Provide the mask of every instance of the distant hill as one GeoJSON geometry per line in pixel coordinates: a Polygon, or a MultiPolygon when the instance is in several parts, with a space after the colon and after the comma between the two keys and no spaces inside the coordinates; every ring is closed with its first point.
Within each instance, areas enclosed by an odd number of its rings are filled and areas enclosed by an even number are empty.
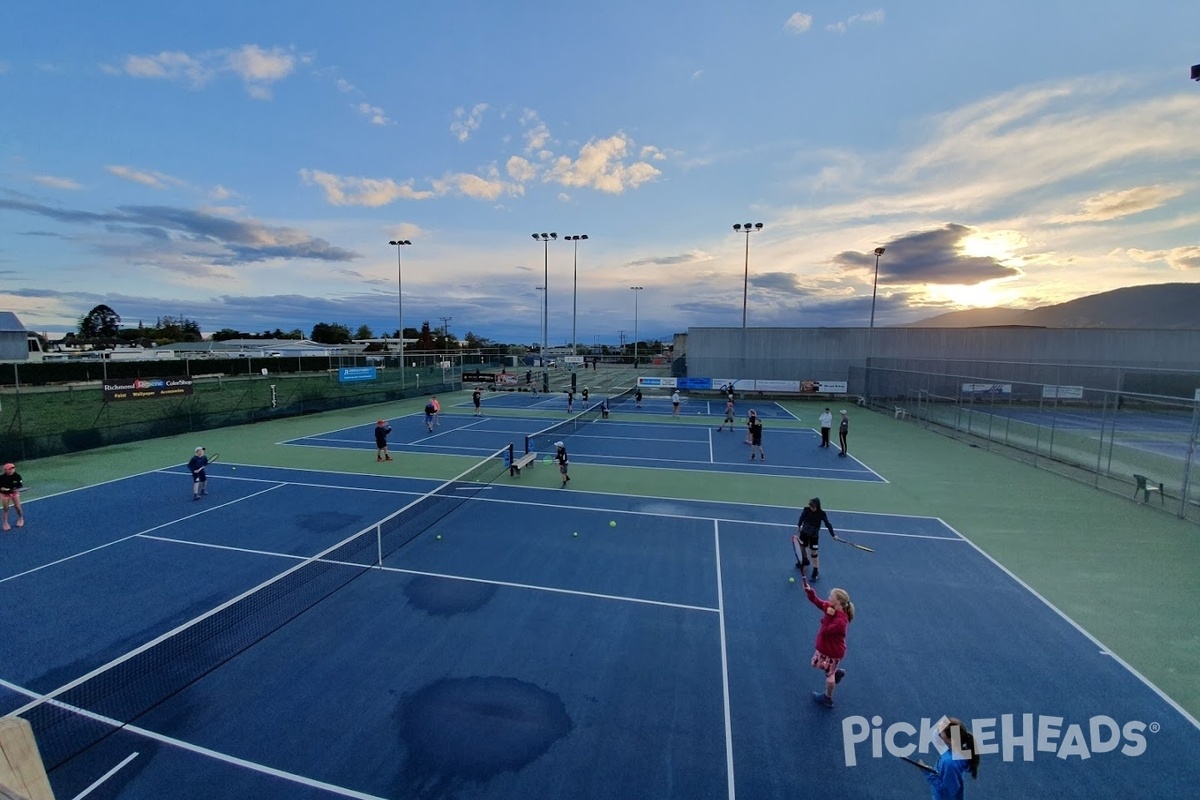
{"type": "Polygon", "coordinates": [[[901,326],[906,327],[956,327],[1027,326],[1055,328],[1174,329],[1200,330],[1200,283],[1172,283],[1123,288],[1080,298],[1063,303],[1028,310],[999,308],[984,308],[950,312],[901,326]]]}

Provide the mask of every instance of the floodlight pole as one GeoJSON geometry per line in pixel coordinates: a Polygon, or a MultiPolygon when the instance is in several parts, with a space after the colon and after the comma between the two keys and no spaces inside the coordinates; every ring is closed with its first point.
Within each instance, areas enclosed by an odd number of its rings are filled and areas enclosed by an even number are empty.
{"type": "Polygon", "coordinates": [[[572,235],[564,236],[564,240],[573,241],[574,247],[573,276],[574,280],[573,289],[573,310],[572,341],[571,356],[577,356],[577,267],[578,245],[579,240],[588,240],[588,235],[572,235]]]}
{"type": "Polygon", "coordinates": [[[638,344],[639,340],[638,327],[638,296],[645,287],[639,286],[633,286],[629,288],[635,292],[635,321],[634,344],[634,366],[636,371],[638,364],[638,344]]]}
{"type": "Polygon", "coordinates": [[[748,369],[747,317],[749,235],[753,232],[761,231],[763,223],[736,223],[732,226],[735,232],[745,233],[745,249],[743,295],[742,336],[742,369],[743,377],[747,377],[748,369]]]}
{"type": "Polygon", "coordinates": [[[542,389],[544,393],[549,393],[549,376],[547,360],[548,338],[548,242],[558,238],[556,233],[533,233],[532,236],[535,240],[540,241],[544,244],[544,284],[545,298],[543,312],[543,334],[541,360],[542,364],[542,389]]]}
{"type": "Polygon", "coordinates": [[[402,265],[401,254],[403,246],[408,246],[413,243],[409,240],[390,240],[389,244],[396,247],[398,270],[398,321],[399,325],[398,332],[400,372],[400,389],[404,390],[405,378],[404,347],[402,312],[403,307],[402,298],[402,265]]]}
{"type": "Polygon", "coordinates": [[[867,354],[867,361],[869,362],[872,349],[877,290],[880,258],[885,252],[885,247],[878,247],[874,249],[875,261],[875,266],[873,284],[872,301],[869,326],[867,354]]]}

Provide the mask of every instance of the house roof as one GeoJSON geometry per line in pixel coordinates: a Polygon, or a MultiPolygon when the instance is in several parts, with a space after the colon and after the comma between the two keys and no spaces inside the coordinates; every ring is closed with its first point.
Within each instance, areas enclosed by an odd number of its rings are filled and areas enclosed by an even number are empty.
{"type": "Polygon", "coordinates": [[[0,312],[0,332],[15,332],[26,333],[26,328],[13,312],[0,312]]]}

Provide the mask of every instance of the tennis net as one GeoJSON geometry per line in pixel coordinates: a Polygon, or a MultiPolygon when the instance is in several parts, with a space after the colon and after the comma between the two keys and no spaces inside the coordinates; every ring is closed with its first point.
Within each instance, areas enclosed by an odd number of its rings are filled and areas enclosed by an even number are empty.
{"type": "Polygon", "coordinates": [[[441,520],[504,474],[513,454],[511,444],[380,521],[227,602],[13,712],[31,722],[47,770],[54,769],[167,700],[259,642],[374,567],[381,565],[385,558],[441,520]]]}
{"type": "MultiPolygon", "coordinates": [[[[525,437],[525,453],[545,451],[553,450],[553,442],[576,433],[582,428],[603,417],[604,398],[600,401],[589,407],[581,413],[525,437]]],[[[633,389],[629,389],[607,400],[608,406],[610,410],[632,396],[633,389]]]]}

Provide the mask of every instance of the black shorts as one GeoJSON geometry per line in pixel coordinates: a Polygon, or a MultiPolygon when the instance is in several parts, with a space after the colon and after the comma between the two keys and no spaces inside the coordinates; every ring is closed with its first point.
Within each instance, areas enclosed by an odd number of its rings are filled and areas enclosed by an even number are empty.
{"type": "Polygon", "coordinates": [[[818,543],[820,530],[819,528],[812,530],[801,530],[799,534],[799,538],[802,545],[806,547],[816,547],[818,543]]]}

